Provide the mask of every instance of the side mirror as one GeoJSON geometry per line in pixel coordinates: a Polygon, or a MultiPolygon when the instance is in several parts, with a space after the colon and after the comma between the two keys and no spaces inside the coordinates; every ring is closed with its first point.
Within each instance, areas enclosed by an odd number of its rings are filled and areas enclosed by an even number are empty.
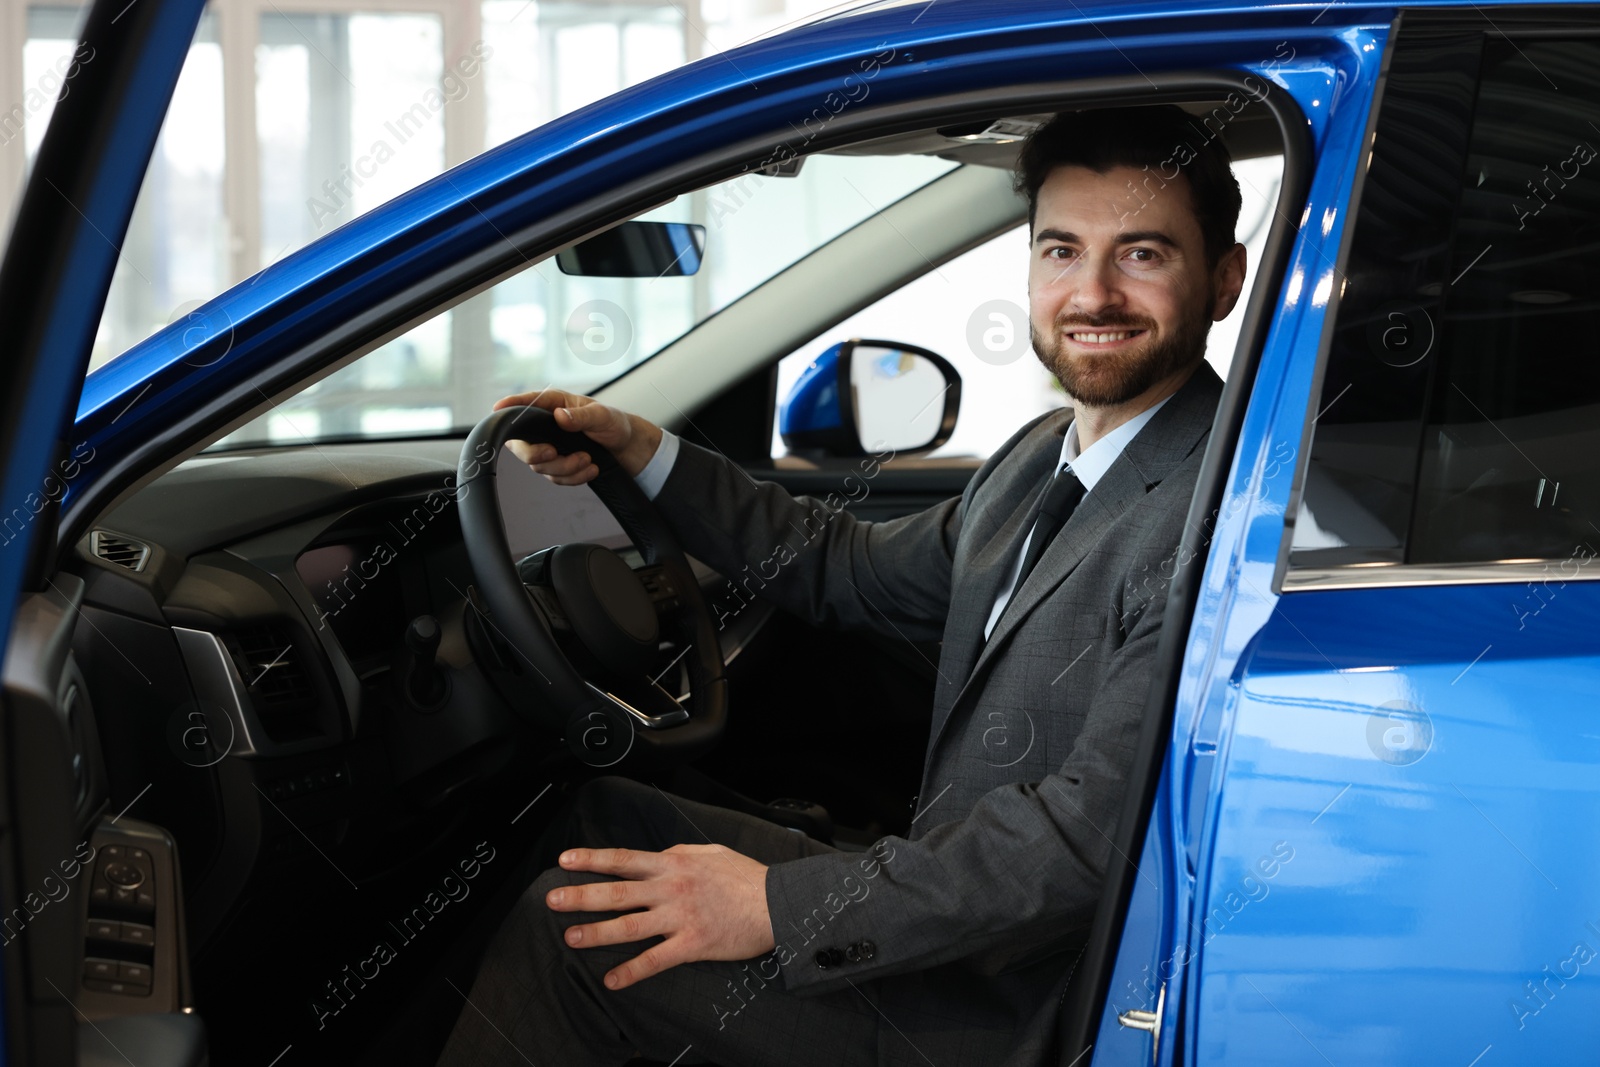
{"type": "Polygon", "coordinates": [[[946,443],[954,431],[960,404],[961,378],[949,361],[927,349],[891,341],[856,339],[837,344],[824,351],[806,370],[779,407],[780,436],[791,452],[848,457],[892,451],[897,454],[924,452],[946,443]]]}
{"type": "Polygon", "coordinates": [[[560,271],[567,275],[600,277],[660,277],[693,275],[700,269],[705,245],[705,226],[686,223],[629,221],[611,228],[557,253],[556,262],[560,271]]]}

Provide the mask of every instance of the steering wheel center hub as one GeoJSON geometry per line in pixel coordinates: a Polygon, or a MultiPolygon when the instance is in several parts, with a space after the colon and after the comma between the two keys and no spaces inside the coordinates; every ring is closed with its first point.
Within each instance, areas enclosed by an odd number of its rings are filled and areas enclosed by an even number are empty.
{"type": "Polygon", "coordinates": [[[626,676],[648,673],[661,637],[656,609],[636,574],[621,557],[609,549],[596,544],[574,543],[557,546],[550,559],[550,580],[568,620],[579,639],[607,669],[626,676]]]}

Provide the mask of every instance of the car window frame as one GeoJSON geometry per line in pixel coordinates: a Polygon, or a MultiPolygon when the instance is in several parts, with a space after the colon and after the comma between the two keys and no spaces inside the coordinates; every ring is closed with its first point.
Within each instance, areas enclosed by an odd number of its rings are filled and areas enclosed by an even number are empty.
{"type": "MultiPolygon", "coordinates": [[[[1522,558],[1458,563],[1348,563],[1313,565],[1292,563],[1295,519],[1301,512],[1319,404],[1312,404],[1303,427],[1272,584],[1274,594],[1293,594],[1319,591],[1542,582],[1552,578],[1550,567],[1562,563],[1563,557],[1522,558]]],[[[1508,10],[1488,29],[1477,15],[1447,10],[1406,9],[1397,18],[1364,135],[1364,144],[1373,144],[1383,114],[1390,59],[1407,41],[1473,36],[1486,40],[1497,36],[1510,41],[1551,36],[1567,37],[1576,32],[1600,38],[1600,8],[1588,6],[1564,10],[1508,10]]],[[[1329,296],[1311,382],[1311,397],[1321,398],[1344,300],[1343,287],[1335,287],[1329,296]]],[[[1371,166],[1370,152],[1363,160],[1353,183],[1348,222],[1343,231],[1334,268],[1342,275],[1348,265],[1361,219],[1361,205],[1371,166]]],[[[1561,573],[1561,580],[1600,580],[1600,573],[1579,568],[1573,574],[1561,573]]]]}

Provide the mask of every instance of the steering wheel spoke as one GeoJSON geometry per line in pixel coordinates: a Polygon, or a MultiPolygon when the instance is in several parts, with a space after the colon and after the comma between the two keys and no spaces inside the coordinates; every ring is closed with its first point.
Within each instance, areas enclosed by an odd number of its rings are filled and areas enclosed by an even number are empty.
{"type": "Polygon", "coordinates": [[[641,726],[653,730],[664,729],[689,721],[690,715],[687,709],[665,689],[649,678],[641,678],[607,686],[589,682],[595,692],[625,711],[641,726]]]}
{"type": "Polygon", "coordinates": [[[560,635],[571,634],[573,629],[554,589],[546,585],[524,584],[525,591],[545,625],[554,633],[560,635]]]}

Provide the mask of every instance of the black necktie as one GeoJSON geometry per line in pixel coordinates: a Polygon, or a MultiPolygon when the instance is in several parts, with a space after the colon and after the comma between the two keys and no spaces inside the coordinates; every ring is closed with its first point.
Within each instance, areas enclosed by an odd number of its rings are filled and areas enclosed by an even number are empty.
{"type": "Polygon", "coordinates": [[[1031,571],[1088,491],[1065,463],[1044,491],[1042,504],[1013,590],[1019,590],[1031,571]]]}

